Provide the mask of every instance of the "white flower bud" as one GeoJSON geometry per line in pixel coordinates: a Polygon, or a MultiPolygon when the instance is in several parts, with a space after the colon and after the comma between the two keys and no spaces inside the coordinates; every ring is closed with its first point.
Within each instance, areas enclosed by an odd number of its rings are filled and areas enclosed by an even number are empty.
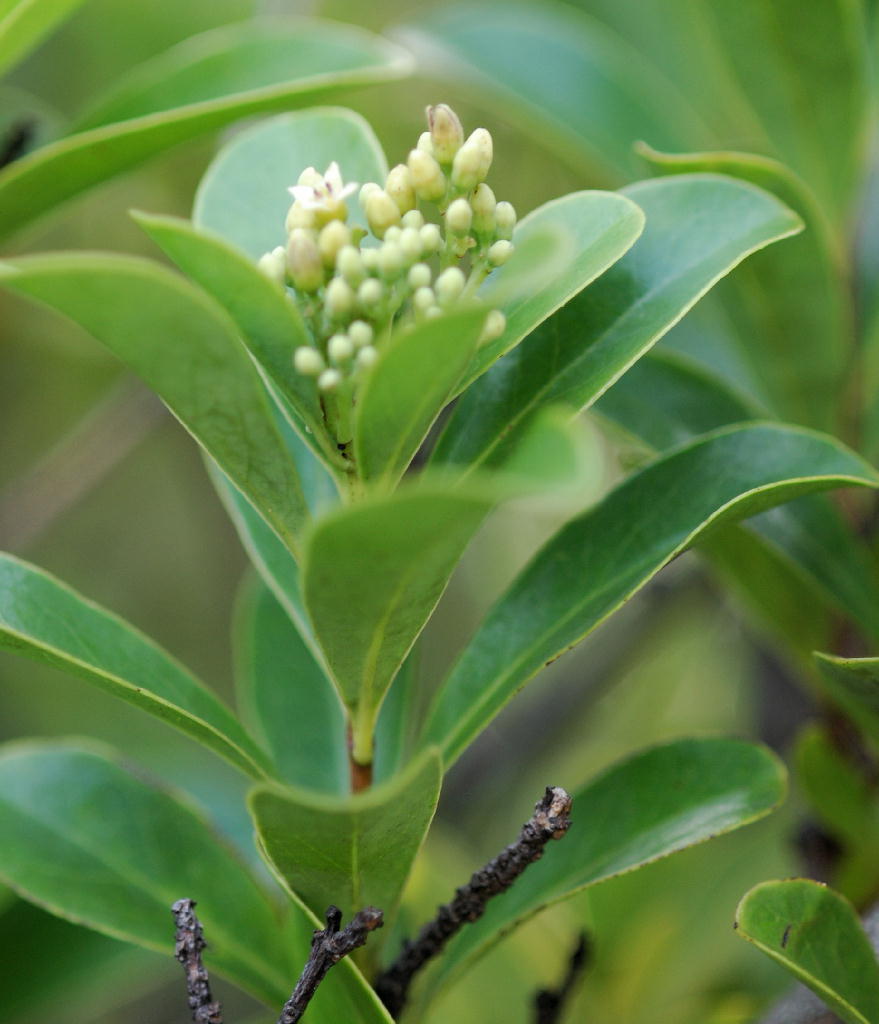
{"type": "Polygon", "coordinates": [[[327,268],[332,268],[335,264],[340,250],[349,245],[351,238],[350,228],[339,220],[333,220],[320,231],[318,239],[318,244],[324,264],[327,268]]]}
{"type": "Polygon", "coordinates": [[[328,355],[331,362],[335,365],[343,364],[349,361],[352,357],[354,353],[354,346],[348,335],[341,333],[337,333],[330,338],[327,344],[328,355]]]}
{"type": "Polygon", "coordinates": [[[366,271],[370,273],[377,273],[379,268],[379,249],[370,247],[360,250],[361,260],[366,271]]]}
{"type": "Polygon", "coordinates": [[[395,202],[402,215],[414,209],[416,205],[416,198],[412,176],[407,165],[398,163],[389,173],[386,180],[385,190],[395,202]]]}
{"type": "Polygon", "coordinates": [[[297,290],[308,293],[316,291],[324,282],[324,269],[319,249],[312,233],[300,228],[293,231],[289,238],[286,250],[287,266],[293,283],[297,290]]]}
{"type": "Polygon", "coordinates": [[[378,358],[378,352],[373,346],[366,346],[359,351],[357,355],[357,365],[361,368],[366,369],[374,365],[378,358]]]}
{"type": "Polygon", "coordinates": [[[491,165],[493,154],[493,144],[491,135],[485,128],[479,128],[474,131],[455,155],[451,175],[452,184],[461,191],[470,191],[485,180],[491,165]]]}
{"type": "Polygon", "coordinates": [[[517,221],[517,217],[514,207],[508,201],[502,201],[497,204],[495,211],[495,219],[497,238],[504,240],[511,240],[517,221]]]}
{"type": "Polygon", "coordinates": [[[307,207],[298,200],[291,205],[286,216],[285,223],[285,229],[289,235],[296,229],[313,229],[316,225],[316,217],[314,209],[307,207]]]}
{"type": "Polygon", "coordinates": [[[495,229],[495,214],[497,203],[493,190],[486,183],[481,183],[475,189],[470,199],[470,203],[473,213],[473,229],[477,234],[484,235],[493,233],[495,229]]]}
{"type": "Polygon", "coordinates": [[[357,294],[358,303],[363,307],[367,309],[375,307],[383,300],[385,292],[383,284],[375,278],[369,278],[360,285],[357,294]]]}
{"type": "Polygon", "coordinates": [[[430,131],[424,131],[419,137],[416,148],[433,156],[433,146],[430,131]]]}
{"type": "Polygon", "coordinates": [[[336,258],[336,270],[351,285],[355,287],[366,277],[366,271],[360,251],[354,245],[346,245],[340,249],[336,258]]]}
{"type": "Polygon", "coordinates": [[[432,278],[432,273],[430,267],[424,263],[416,263],[410,268],[407,279],[409,284],[413,289],[430,286],[432,278]]]}
{"type": "Polygon", "coordinates": [[[388,241],[383,244],[379,250],[379,270],[382,276],[388,279],[394,279],[400,275],[404,269],[406,263],[402,248],[396,242],[388,241]]]}
{"type": "Polygon", "coordinates": [[[446,227],[452,234],[461,235],[466,235],[471,227],[473,216],[470,205],[465,198],[458,198],[451,203],[446,211],[445,218],[446,227]]]}
{"type": "Polygon", "coordinates": [[[427,254],[438,252],[442,248],[443,242],[441,231],[437,225],[430,223],[421,228],[419,232],[422,244],[423,252],[427,254]]]}
{"type": "Polygon", "coordinates": [[[496,339],[502,335],[506,327],[506,317],[498,310],[491,310],[488,315],[480,338],[480,345],[496,339]]]}
{"type": "Polygon", "coordinates": [[[403,229],[400,235],[398,243],[405,259],[410,264],[419,259],[422,253],[422,245],[419,230],[413,227],[403,229]]]}
{"type": "Polygon", "coordinates": [[[425,286],[417,288],[413,295],[413,306],[419,313],[424,314],[428,309],[436,304],[436,297],[432,288],[425,286]]]}
{"type": "Polygon", "coordinates": [[[361,188],[359,192],[359,200],[361,207],[365,208],[366,203],[370,195],[377,191],[381,191],[381,187],[376,182],[366,182],[361,188]]]}
{"type": "Polygon", "coordinates": [[[386,242],[396,242],[399,240],[401,233],[401,227],[395,225],[388,228],[383,239],[386,242]]]}
{"type": "Polygon", "coordinates": [[[355,295],[350,285],[343,279],[335,276],[328,284],[325,292],[324,303],[327,314],[331,319],[338,320],[343,319],[353,311],[355,295]]]}
{"type": "Polygon", "coordinates": [[[411,210],[402,216],[401,223],[404,229],[409,228],[419,229],[424,226],[425,221],[422,213],[418,210],[411,210]]]}
{"type": "Polygon", "coordinates": [[[426,111],[434,157],[442,164],[450,164],[464,141],[463,129],[460,120],[453,110],[445,103],[427,107],[426,111]]]}
{"type": "Polygon", "coordinates": [[[326,369],[320,375],[317,382],[319,390],[323,392],[331,392],[336,390],[342,382],[342,374],[336,369],[326,369]]]}
{"type": "Polygon", "coordinates": [[[436,202],[441,199],[446,193],[447,184],[445,176],[437,160],[431,155],[419,149],[410,151],[407,162],[416,195],[423,200],[436,202]]]}
{"type": "Polygon", "coordinates": [[[449,306],[459,298],[466,284],[466,278],[459,267],[449,267],[440,274],[435,283],[434,288],[438,303],[442,306],[449,306]]]}
{"type": "Polygon", "coordinates": [[[294,353],[294,367],[297,372],[305,376],[314,377],[318,377],[325,368],[325,362],[320,352],[316,349],[309,346],[301,346],[296,349],[294,353]]]}
{"type": "Polygon", "coordinates": [[[283,247],[277,247],[261,256],[257,264],[258,269],[267,277],[279,284],[283,285],[286,280],[286,254],[283,247]]]}
{"type": "Polygon", "coordinates": [[[372,344],[374,333],[372,327],[363,320],[355,320],[349,326],[348,331],[348,335],[352,343],[357,350],[372,344]]]}
{"type": "Polygon", "coordinates": [[[507,262],[513,253],[514,247],[510,241],[506,240],[501,240],[494,243],[488,250],[488,259],[491,264],[496,267],[501,266],[507,262]]]}
{"type": "Polygon", "coordinates": [[[379,238],[383,238],[388,228],[399,224],[401,217],[400,210],[392,198],[384,190],[380,189],[371,193],[367,198],[365,206],[365,211],[368,223],[374,235],[379,238]]]}

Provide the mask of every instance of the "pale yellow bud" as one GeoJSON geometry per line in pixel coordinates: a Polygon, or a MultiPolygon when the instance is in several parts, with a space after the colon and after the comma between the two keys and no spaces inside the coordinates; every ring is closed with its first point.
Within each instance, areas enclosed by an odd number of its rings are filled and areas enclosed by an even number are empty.
{"type": "Polygon", "coordinates": [[[305,376],[314,377],[318,377],[325,368],[325,363],[321,354],[317,349],[307,346],[301,346],[295,350],[294,357],[294,367],[297,372],[305,376]]]}
{"type": "Polygon", "coordinates": [[[383,238],[388,228],[399,224],[401,217],[400,210],[392,198],[383,190],[378,190],[371,193],[366,199],[365,212],[370,228],[376,237],[383,238]]]}
{"type": "Polygon", "coordinates": [[[349,246],[351,239],[350,228],[339,220],[333,220],[322,229],[319,235],[318,244],[324,264],[327,268],[332,268],[335,264],[339,253],[344,247],[349,246]]]}
{"type": "Polygon", "coordinates": [[[283,247],[277,247],[270,252],[264,254],[259,260],[257,264],[258,268],[265,276],[279,284],[284,284],[286,279],[286,254],[283,247]]]}
{"type": "Polygon", "coordinates": [[[365,208],[366,203],[370,195],[377,191],[381,191],[381,187],[376,182],[366,182],[361,188],[359,192],[359,200],[361,207],[365,208]]]}
{"type": "Polygon", "coordinates": [[[416,205],[416,198],[412,176],[407,165],[403,164],[398,164],[390,171],[386,180],[385,190],[395,202],[402,215],[414,209],[416,205]]]}
{"type": "Polygon", "coordinates": [[[410,151],[407,162],[416,195],[422,200],[435,202],[443,198],[446,192],[447,184],[445,176],[437,160],[431,155],[419,149],[410,151]]]}
{"type": "Polygon", "coordinates": [[[433,146],[430,131],[424,131],[419,137],[416,148],[425,152],[433,156],[433,146]]]}
{"type": "Polygon", "coordinates": [[[424,226],[425,221],[422,213],[418,210],[411,210],[402,216],[401,223],[403,228],[412,228],[419,229],[424,226]]]}
{"type": "Polygon", "coordinates": [[[463,272],[457,267],[449,267],[440,274],[435,282],[434,289],[439,305],[444,307],[452,304],[459,298],[465,287],[466,279],[463,272]]]}
{"type": "Polygon", "coordinates": [[[451,203],[446,211],[445,222],[448,230],[454,235],[466,235],[471,227],[473,216],[470,205],[466,199],[458,198],[451,203]]]}
{"type": "Polygon", "coordinates": [[[426,111],[432,146],[434,155],[440,164],[450,164],[464,141],[463,128],[459,118],[446,103],[428,107],[426,111]]]}
{"type": "Polygon", "coordinates": [[[327,349],[330,360],[334,365],[342,365],[348,362],[352,357],[354,353],[354,346],[349,337],[345,334],[340,333],[332,336],[327,343],[327,349]]]}
{"type": "Polygon", "coordinates": [[[388,279],[393,279],[399,276],[405,268],[405,260],[402,248],[395,242],[385,242],[379,250],[379,270],[382,276],[388,279]]]}
{"type": "Polygon", "coordinates": [[[512,255],[514,250],[513,244],[507,240],[501,240],[494,243],[488,250],[488,258],[490,263],[496,267],[501,266],[507,262],[512,255]]]}
{"type": "Polygon", "coordinates": [[[324,282],[324,270],[319,248],[312,233],[300,228],[294,230],[289,237],[286,252],[287,265],[291,279],[297,290],[308,293],[318,290],[324,282]]]}
{"type": "Polygon", "coordinates": [[[409,271],[407,279],[410,286],[414,289],[429,286],[432,279],[432,273],[430,267],[424,263],[416,263],[409,271]]]}
{"type": "Polygon", "coordinates": [[[373,346],[366,346],[359,351],[357,355],[357,365],[361,368],[366,369],[374,365],[378,358],[378,352],[373,346]]]}
{"type": "Polygon", "coordinates": [[[480,338],[480,345],[496,339],[502,335],[506,327],[506,317],[498,310],[491,310],[488,315],[480,338]]]}
{"type": "Polygon", "coordinates": [[[355,300],[355,294],[350,285],[343,278],[335,277],[328,284],[325,293],[324,301],[326,312],[331,319],[338,320],[343,319],[353,311],[355,300]]]}
{"type": "Polygon", "coordinates": [[[363,307],[367,309],[373,308],[381,303],[384,297],[385,292],[383,284],[375,278],[369,278],[360,285],[357,294],[358,303],[363,307]]]}
{"type": "Polygon", "coordinates": [[[297,200],[291,206],[288,211],[285,222],[285,228],[288,234],[297,229],[312,229],[316,227],[316,218],[314,210],[306,207],[297,200]]]}
{"type": "Polygon", "coordinates": [[[354,245],[345,245],[338,253],[336,260],[336,270],[351,285],[356,287],[366,277],[366,271],[360,251],[354,245]]]}
{"type": "Polygon", "coordinates": [[[410,264],[419,259],[422,253],[422,244],[419,231],[418,229],[412,227],[408,228],[404,228],[399,237],[398,244],[402,252],[406,262],[410,264]]]}
{"type": "Polygon", "coordinates": [[[496,231],[499,239],[508,240],[512,238],[517,221],[517,217],[514,207],[508,201],[501,201],[496,205],[495,214],[496,231]]]}
{"type": "Polygon", "coordinates": [[[432,288],[425,286],[421,286],[414,292],[412,301],[415,308],[419,313],[423,314],[436,303],[436,297],[432,288]]]}
{"type": "Polygon", "coordinates": [[[323,392],[333,392],[342,384],[342,374],[336,369],[326,369],[320,375],[317,382],[319,390],[323,392]]]}
{"type": "Polygon", "coordinates": [[[438,252],[442,248],[443,242],[442,235],[438,226],[431,223],[423,226],[419,232],[422,244],[423,252],[427,254],[438,252]]]}
{"type": "Polygon", "coordinates": [[[475,189],[470,199],[470,203],[473,213],[473,229],[477,234],[484,235],[493,233],[495,229],[495,214],[497,203],[492,189],[486,183],[481,183],[475,189]]]}
{"type": "Polygon", "coordinates": [[[470,191],[486,179],[493,157],[493,144],[491,134],[484,128],[478,128],[469,137],[455,155],[451,173],[451,179],[454,186],[461,191],[470,191]]]}
{"type": "Polygon", "coordinates": [[[360,320],[355,320],[349,326],[348,331],[348,335],[355,348],[359,349],[372,344],[374,333],[372,327],[364,321],[360,320]]]}
{"type": "Polygon", "coordinates": [[[376,248],[365,248],[360,251],[361,258],[363,265],[367,272],[372,273],[377,273],[379,268],[379,250],[376,248]]]}

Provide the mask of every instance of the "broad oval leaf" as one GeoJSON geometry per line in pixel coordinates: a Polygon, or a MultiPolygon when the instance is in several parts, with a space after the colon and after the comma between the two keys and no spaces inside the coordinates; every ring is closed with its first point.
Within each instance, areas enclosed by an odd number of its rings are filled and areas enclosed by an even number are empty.
{"type": "Polygon", "coordinates": [[[190,39],[135,70],[127,83],[80,124],[79,131],[44,148],[0,172],[0,237],[8,234],[67,199],[194,136],[216,130],[240,118],[320,101],[341,88],[396,79],[411,71],[411,59],[403,50],[362,29],[309,19],[262,19],[254,22],[220,28],[190,39]]]}
{"type": "Polygon", "coordinates": [[[548,846],[541,861],[535,862],[502,898],[491,901],[483,918],[468,927],[451,942],[430,987],[433,993],[471,965],[507,933],[545,907],[568,898],[587,887],[748,824],[768,814],[785,798],[787,776],[783,765],[767,748],[739,740],[711,738],[677,741],[643,751],[605,770],[573,795],[572,824],[563,839],[548,846]]]}
{"type": "MultiPolygon", "coordinates": [[[[239,594],[235,614],[236,690],[237,702],[242,715],[273,757],[277,776],[287,782],[307,788],[340,794],[348,791],[348,761],[344,712],[333,685],[285,610],[262,581],[247,577],[239,594]]],[[[316,907],[316,913],[321,914],[326,907],[316,907]]]]}
{"type": "Polygon", "coordinates": [[[770,424],[757,424],[717,431],[662,457],[624,481],[592,509],[569,523],[540,551],[496,603],[441,687],[424,733],[425,743],[440,744],[446,764],[452,762],[525,682],[547,663],[569,649],[611,614],[677,554],[689,547],[709,526],[732,519],[741,519],[803,493],[848,485],[879,486],[879,474],[851,452],[830,438],[802,429],[770,424]]]}
{"type": "Polygon", "coordinates": [[[824,693],[860,726],[875,743],[879,745],[879,658],[843,658],[824,653],[815,653],[815,659],[820,673],[818,681],[824,693]]]}
{"type": "Polygon", "coordinates": [[[805,879],[763,882],[749,891],[738,906],[736,917],[737,933],[781,965],[810,988],[847,1024],[874,1024],[879,1018],[879,965],[869,940],[852,906],[841,896],[821,883],[805,879]]]}
{"type": "Polygon", "coordinates": [[[290,787],[258,786],[252,790],[247,802],[255,823],[262,852],[277,873],[305,904],[319,915],[330,902],[340,907],[346,916],[367,905],[379,906],[390,920],[411,867],[433,817],[442,781],[442,767],[437,751],[426,751],[404,772],[362,794],[338,797],[316,794],[290,787]]]}
{"type": "Polygon", "coordinates": [[[0,5],[0,76],[32,50],[49,33],[60,23],[70,16],[85,0],[4,0],[0,5]]]}
{"type": "Polygon", "coordinates": [[[178,662],[129,624],[84,598],[46,572],[6,554],[0,555],[0,647],[49,663],[96,684],[100,688],[147,711],[204,744],[253,777],[262,778],[270,772],[268,758],[238,722],[234,715],[178,662]]]}
{"type": "MultiPolygon", "coordinates": [[[[220,151],[207,170],[199,186],[193,212],[193,222],[214,231],[255,259],[285,241],[285,218],[291,202],[287,189],[307,166],[313,166],[322,171],[333,161],[338,163],[344,180],[358,182],[383,181],[388,171],[385,157],[370,125],[354,112],[339,108],[320,108],[276,116],[239,133],[220,151]]],[[[357,195],[347,201],[352,222],[366,224],[357,195]]]]}
{"type": "Polygon", "coordinates": [[[562,402],[579,409],[590,405],[688,311],[706,291],[751,252],[800,229],[800,219],[774,197],[749,184],[714,175],[687,175],[638,183],[623,191],[646,213],[646,229],[631,249],[594,283],[565,305],[479,380],[464,394],[438,443],[433,461],[467,465],[490,464],[501,458],[529,417],[545,403],[562,402]]]}
{"type": "Polygon", "coordinates": [[[280,435],[261,380],[232,323],[215,302],[171,272],[149,261],[116,255],[87,254],[33,256],[0,264],[0,283],[49,306],[73,319],[109,348],[157,392],[169,408],[248,497],[289,548],[295,552],[308,514],[296,469],[280,435]]]}

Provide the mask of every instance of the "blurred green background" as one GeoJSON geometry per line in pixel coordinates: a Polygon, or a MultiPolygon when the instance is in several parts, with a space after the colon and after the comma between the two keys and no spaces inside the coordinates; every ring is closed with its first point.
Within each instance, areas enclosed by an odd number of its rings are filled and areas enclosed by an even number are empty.
{"type": "MultiPolygon", "coordinates": [[[[0,546],[46,568],[152,635],[231,701],[232,671],[229,624],[245,558],[205,474],[196,446],[155,400],[80,329],[5,294],[0,297],[0,546]]],[[[644,745],[686,734],[760,735],[785,752],[797,725],[808,713],[807,700],[693,556],[679,559],[620,614],[522,694],[450,775],[436,826],[411,884],[411,905],[427,911],[512,836],[546,783],[575,787],[600,767],[644,745]]],[[[770,963],[732,936],[734,905],[751,884],[801,868],[791,840],[800,814],[795,796],[783,811],[766,822],[608,884],[538,919],[496,950],[427,1017],[430,1022],[525,1021],[535,987],[557,981],[579,927],[594,933],[597,958],[569,1019],[601,1024],[731,1024],[748,1021],[786,981],[770,963]]],[[[24,1024],[60,1019],[87,1024],[168,1023],[186,1018],[183,982],[174,963],[58,921],[7,894],[0,895],[0,1021],[24,1024]]],[[[16,87],[37,95],[63,124],[132,65],[199,31],[266,12],[325,16],[379,30],[439,6],[401,2],[192,0],[131,6],[115,0],[90,0],[5,81],[0,106],[16,87]]],[[[240,798],[244,784],[231,769],[149,717],[58,671],[0,655],[0,732],[3,738],[81,734],[107,740],[156,777],[183,785],[206,805],[251,858],[254,853],[240,798]]],[[[450,74],[447,82],[416,80],[352,91],[337,101],[369,117],[392,162],[403,157],[421,130],[426,102],[452,101],[469,129],[484,123],[495,136],[494,190],[523,213],[549,198],[576,189],[618,184],[579,172],[520,131],[497,104],[482,110],[450,74]]],[[[195,187],[220,138],[186,144],[72,202],[5,247],[7,252],[86,248],[159,256],[126,214],[131,207],[188,216],[195,187]]],[[[424,639],[424,675],[429,681],[464,641],[480,613],[560,515],[531,502],[495,515],[469,552],[424,639]]],[[[613,19],[637,51],[641,0],[583,0],[582,7],[613,19]]],[[[583,423],[594,445],[595,495],[613,479],[616,454],[591,423],[583,423]]],[[[263,1020],[256,1006],[218,982],[232,1024],[263,1020]]]]}

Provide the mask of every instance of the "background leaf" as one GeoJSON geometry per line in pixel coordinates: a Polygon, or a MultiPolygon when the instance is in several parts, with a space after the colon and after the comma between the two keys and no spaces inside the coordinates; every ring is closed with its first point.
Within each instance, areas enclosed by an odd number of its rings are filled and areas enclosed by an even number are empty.
{"type": "Polygon", "coordinates": [[[843,658],[823,653],[816,653],[815,658],[820,673],[819,682],[824,693],[862,728],[875,743],[879,744],[879,658],[843,658]]]}
{"type": "Polygon", "coordinates": [[[0,75],[4,74],[9,68],[19,61],[61,22],[71,15],[84,0],[4,0],[0,5],[0,75]]]}

